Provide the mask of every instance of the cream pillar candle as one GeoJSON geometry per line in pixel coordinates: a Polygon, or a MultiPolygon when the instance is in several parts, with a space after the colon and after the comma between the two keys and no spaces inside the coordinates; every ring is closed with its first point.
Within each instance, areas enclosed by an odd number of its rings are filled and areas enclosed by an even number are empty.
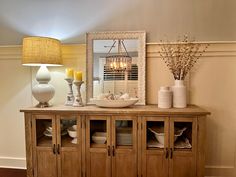
{"type": "Polygon", "coordinates": [[[66,68],[66,78],[73,79],[74,75],[74,70],[71,68],[66,68]]]}
{"type": "Polygon", "coordinates": [[[82,81],[82,72],[81,71],[77,71],[75,72],[74,73],[74,80],[77,81],[82,81]]]}

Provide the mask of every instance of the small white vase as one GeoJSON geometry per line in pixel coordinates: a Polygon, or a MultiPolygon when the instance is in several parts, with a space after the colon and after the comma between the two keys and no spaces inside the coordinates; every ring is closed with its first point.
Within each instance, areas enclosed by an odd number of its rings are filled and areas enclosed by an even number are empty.
{"type": "Polygon", "coordinates": [[[170,87],[160,87],[160,90],[158,92],[158,107],[161,108],[171,108],[172,106],[172,90],[171,92],[170,87]]]}
{"type": "Polygon", "coordinates": [[[187,105],[186,90],[186,86],[184,85],[184,81],[182,80],[175,80],[175,84],[176,85],[172,86],[173,96],[173,107],[176,108],[185,108],[187,105]]]}

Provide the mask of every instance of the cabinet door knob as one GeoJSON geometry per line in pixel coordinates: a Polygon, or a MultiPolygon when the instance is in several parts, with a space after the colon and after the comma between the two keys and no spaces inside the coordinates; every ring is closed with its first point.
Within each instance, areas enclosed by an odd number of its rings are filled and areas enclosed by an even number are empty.
{"type": "Polygon", "coordinates": [[[170,159],[174,158],[173,157],[173,148],[170,148],[170,159]]]}
{"type": "Polygon", "coordinates": [[[60,154],[60,145],[58,143],[57,148],[57,153],[60,154]]]}
{"type": "Polygon", "coordinates": [[[53,154],[56,154],[56,145],[54,143],[53,148],[53,154]]]}
{"type": "Polygon", "coordinates": [[[115,149],[113,145],[112,147],[112,153],[114,157],[115,155],[115,149]]]}
{"type": "Polygon", "coordinates": [[[165,158],[166,156],[166,160],[169,156],[169,152],[167,147],[165,151],[166,155],[165,158]]]}
{"type": "Polygon", "coordinates": [[[107,146],[108,157],[109,155],[110,157],[110,146],[107,146]]]}

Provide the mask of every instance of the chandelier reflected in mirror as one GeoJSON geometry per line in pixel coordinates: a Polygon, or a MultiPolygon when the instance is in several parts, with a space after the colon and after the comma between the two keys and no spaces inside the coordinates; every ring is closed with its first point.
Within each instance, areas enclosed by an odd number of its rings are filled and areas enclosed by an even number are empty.
{"type": "Polygon", "coordinates": [[[120,39],[118,40],[114,40],[114,41],[105,58],[106,58],[106,62],[105,66],[107,70],[115,72],[127,72],[131,71],[132,59],[132,58],[128,53],[126,48],[124,44],[124,40],[120,39]],[[116,44],[118,41],[117,48],[117,53],[112,51],[114,47],[115,48],[116,48],[116,44]]]}

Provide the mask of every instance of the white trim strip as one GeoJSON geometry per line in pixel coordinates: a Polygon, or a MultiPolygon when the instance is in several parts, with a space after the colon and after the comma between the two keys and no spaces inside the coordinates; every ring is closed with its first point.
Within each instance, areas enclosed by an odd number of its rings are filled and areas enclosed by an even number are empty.
{"type": "Polygon", "coordinates": [[[26,169],[26,158],[22,158],[8,157],[0,157],[0,168],[5,168],[20,169],[26,169]]]}
{"type": "MultiPolygon", "coordinates": [[[[206,43],[210,44],[210,45],[203,57],[236,57],[236,42],[234,41],[218,41],[206,41],[204,42],[195,42],[198,43],[206,43]]],[[[22,54],[21,50],[22,45],[13,45],[11,46],[0,46],[0,60],[20,60],[22,54]]],[[[80,55],[80,51],[76,48],[80,46],[85,46],[85,44],[79,44],[73,45],[67,44],[69,45],[63,45],[63,49],[62,54],[63,52],[63,58],[67,60],[72,59],[76,58],[74,57],[80,55]]],[[[161,43],[147,43],[146,46],[147,50],[147,54],[146,58],[160,58],[159,52],[160,46],[161,43]]]]}
{"type": "Polygon", "coordinates": [[[205,168],[208,169],[233,169],[236,167],[232,166],[222,166],[216,165],[212,166],[210,165],[206,165],[205,168]]]}

